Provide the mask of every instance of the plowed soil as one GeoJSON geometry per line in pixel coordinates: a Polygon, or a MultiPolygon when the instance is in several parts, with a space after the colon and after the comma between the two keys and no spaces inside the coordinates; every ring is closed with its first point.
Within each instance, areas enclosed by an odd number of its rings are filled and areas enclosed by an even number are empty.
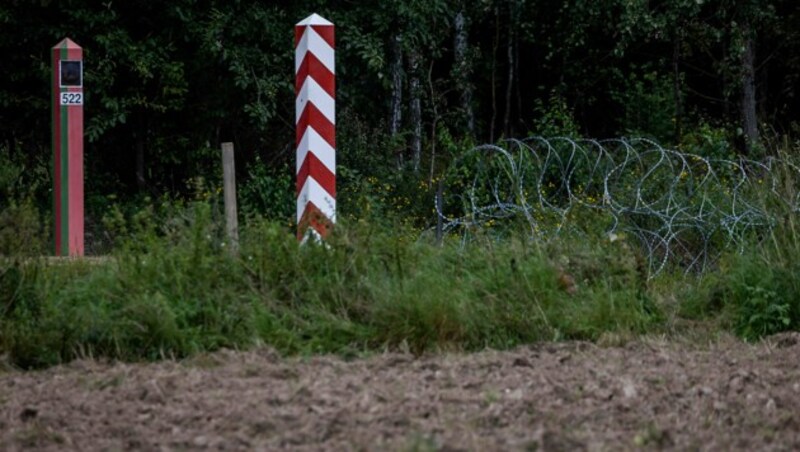
{"type": "Polygon", "coordinates": [[[732,340],[703,345],[650,340],[607,348],[585,343],[540,344],[508,351],[423,356],[385,354],[349,361],[334,357],[284,358],[269,350],[214,353],[179,362],[169,361],[151,364],[106,364],[85,360],[38,372],[7,371],[0,375],[0,450],[10,450],[342,450],[624,450],[640,448],[682,450],[800,450],[800,335],[787,333],[753,346],[732,340]]]}

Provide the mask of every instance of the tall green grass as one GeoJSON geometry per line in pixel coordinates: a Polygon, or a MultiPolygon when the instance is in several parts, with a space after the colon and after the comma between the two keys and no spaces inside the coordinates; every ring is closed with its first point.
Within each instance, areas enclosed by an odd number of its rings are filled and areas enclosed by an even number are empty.
{"type": "Polygon", "coordinates": [[[800,237],[796,217],[788,218],[758,244],[749,248],[742,254],[730,253],[723,259],[718,270],[706,276],[688,297],[682,308],[683,316],[694,319],[715,319],[728,329],[747,340],[753,341],[768,335],[791,330],[800,331],[800,237]]]}
{"type": "MultiPolygon", "coordinates": [[[[112,255],[98,260],[53,261],[21,252],[0,259],[0,353],[20,368],[44,367],[82,357],[140,360],[187,356],[199,352],[267,344],[289,354],[334,353],[349,355],[395,348],[420,353],[438,350],[475,350],[508,347],[538,341],[573,339],[591,340],[654,333],[681,334],[682,324],[733,332],[748,341],[785,330],[800,330],[800,227],[796,206],[798,195],[795,168],[785,165],[777,187],[764,187],[763,207],[774,214],[772,227],[755,230],[743,250],[730,250],[715,267],[701,275],[685,275],[678,266],[648,280],[645,256],[624,238],[614,241],[589,226],[573,237],[566,233],[550,242],[532,241],[524,228],[504,230],[499,236],[487,230],[465,242],[449,236],[439,245],[411,227],[415,222],[354,220],[339,223],[327,243],[299,245],[287,224],[251,218],[242,225],[239,253],[232,253],[224,237],[220,216],[207,201],[190,204],[162,202],[163,206],[145,208],[129,218],[118,209],[107,216],[108,230],[118,230],[112,255]]],[[[8,237],[15,236],[11,227],[4,229],[8,237]]]]}
{"type": "Polygon", "coordinates": [[[686,299],[681,308],[681,313],[686,317],[694,319],[714,319],[724,327],[746,340],[753,341],[768,335],[790,330],[800,331],[800,221],[797,202],[800,197],[800,189],[797,166],[792,166],[794,155],[780,154],[782,161],[773,167],[778,180],[774,187],[763,187],[760,207],[773,214],[773,223],[768,231],[756,231],[743,251],[733,250],[724,256],[717,270],[704,276],[691,293],[686,294],[686,299]]]}
{"type": "Polygon", "coordinates": [[[27,260],[4,261],[0,289],[0,348],[16,365],[27,368],[47,366],[83,356],[131,360],[179,357],[223,347],[243,348],[266,343],[286,353],[350,353],[399,348],[418,353],[436,349],[473,350],[489,347],[501,348],[534,341],[572,338],[593,339],[606,332],[631,333],[645,332],[659,322],[659,310],[645,291],[630,248],[616,244],[562,246],[535,244],[520,237],[498,242],[486,236],[465,247],[457,241],[437,245],[382,225],[361,223],[338,225],[328,243],[299,245],[290,229],[268,221],[252,221],[243,229],[239,255],[230,253],[207,204],[194,204],[167,227],[141,228],[110,257],[99,262],[27,260]]]}

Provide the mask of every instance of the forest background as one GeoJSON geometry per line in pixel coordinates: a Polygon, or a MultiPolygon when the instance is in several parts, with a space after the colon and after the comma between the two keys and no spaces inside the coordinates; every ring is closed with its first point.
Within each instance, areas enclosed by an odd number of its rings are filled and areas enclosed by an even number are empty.
{"type": "Polygon", "coordinates": [[[2,208],[13,200],[30,199],[41,213],[51,209],[50,91],[50,47],[68,35],[85,49],[86,123],[85,170],[90,251],[101,252],[100,223],[112,204],[139,203],[165,196],[181,198],[213,195],[221,177],[219,144],[228,140],[235,143],[242,212],[292,221],[294,148],[293,25],[314,11],[337,24],[338,158],[341,212],[358,218],[380,201],[430,225],[432,202],[426,194],[424,213],[410,192],[429,185],[454,157],[475,144],[528,136],[647,137],[667,146],[711,156],[728,157],[743,154],[757,159],[770,151],[770,145],[800,135],[800,9],[793,0],[490,0],[296,1],[288,2],[188,0],[118,2],[89,0],[39,1],[5,0],[0,7],[0,46],[5,68],[0,74],[0,141],[2,208]]]}
{"type": "MultiPolygon", "coordinates": [[[[715,335],[730,331],[748,340],[800,327],[800,229],[797,175],[800,135],[800,10],[794,0],[438,0],[261,2],[253,0],[65,1],[3,0],[0,9],[0,225],[0,354],[21,368],[42,367],[84,356],[141,359],[187,356],[202,351],[267,344],[287,353],[358,353],[390,347],[411,350],[504,348],[540,340],[587,339],[612,344],[640,334],[715,335]],[[646,192],[667,200],[663,216],[609,215],[608,204],[599,187],[540,225],[559,231],[569,212],[570,224],[559,235],[533,235],[525,222],[486,223],[433,238],[438,219],[434,198],[450,173],[456,201],[476,157],[492,168],[492,157],[470,151],[487,142],[510,148],[507,139],[533,137],[646,138],[686,154],[659,152],[635,161],[644,166],[668,155],[693,161],[655,177],[639,166],[617,182],[647,181],[646,192]],[[299,247],[295,235],[293,25],[315,11],[337,25],[337,225],[326,247],[299,247]],[[83,47],[85,60],[86,252],[98,259],[67,261],[35,258],[52,254],[52,152],[50,146],[50,48],[67,36],[83,47]],[[222,212],[220,143],[235,143],[241,232],[239,253],[230,253],[222,212]],[[713,161],[718,175],[696,185],[685,169],[705,175],[702,163],[713,161]],[[676,248],[669,253],[645,240],[662,232],[676,248]],[[665,255],[671,259],[668,266],[647,266],[665,255]]],[[[538,183],[580,189],[592,181],[588,172],[560,169],[538,183]]],[[[493,200],[494,193],[473,187],[471,196],[493,200]]],[[[609,157],[625,159],[623,148],[608,145],[609,157]]],[[[570,203],[578,198],[550,193],[552,202],[570,203]]]]}

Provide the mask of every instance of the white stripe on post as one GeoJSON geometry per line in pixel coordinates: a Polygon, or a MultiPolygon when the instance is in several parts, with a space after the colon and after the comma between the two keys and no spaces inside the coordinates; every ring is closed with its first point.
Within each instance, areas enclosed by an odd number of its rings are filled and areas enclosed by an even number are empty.
{"type": "Polygon", "coordinates": [[[333,124],[335,124],[335,99],[330,95],[313,79],[313,75],[309,74],[296,96],[296,122],[300,120],[302,114],[305,109],[308,102],[313,102],[316,108],[333,124]]]}
{"type": "Polygon", "coordinates": [[[316,152],[313,154],[333,173],[335,173],[335,149],[322,137],[312,128],[307,128],[306,131],[297,147],[297,153],[296,172],[299,172],[308,152],[313,148],[316,152]]]}
{"type": "MultiPolygon", "coordinates": [[[[302,35],[300,42],[296,44],[296,48],[313,48],[314,55],[329,71],[334,72],[335,68],[335,60],[334,58],[335,52],[334,48],[330,45],[312,28],[312,29],[302,35]]],[[[296,53],[296,58],[295,62],[296,68],[297,73],[306,54],[296,53]]],[[[310,18],[297,25],[299,25],[309,20],[310,18]]],[[[333,25],[328,22],[331,27],[333,25]]],[[[318,15],[317,17],[321,19],[318,15]]]]}
{"type": "Polygon", "coordinates": [[[325,239],[335,221],[336,213],[335,104],[335,62],[334,25],[317,14],[313,14],[295,26],[296,112],[296,141],[297,151],[296,176],[298,239],[304,240],[310,237],[325,239]]]}
{"type": "MultiPolygon", "coordinates": [[[[316,206],[318,210],[333,222],[336,214],[336,203],[335,198],[330,197],[325,189],[311,177],[308,177],[301,189],[297,199],[297,211],[298,217],[301,217],[311,203],[316,206]]],[[[323,231],[319,231],[321,236],[323,231]]]]}

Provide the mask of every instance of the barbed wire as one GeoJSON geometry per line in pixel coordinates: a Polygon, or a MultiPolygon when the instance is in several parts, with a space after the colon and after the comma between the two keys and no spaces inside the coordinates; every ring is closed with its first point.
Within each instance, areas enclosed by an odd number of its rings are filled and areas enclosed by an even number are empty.
{"type": "Polygon", "coordinates": [[[645,252],[649,277],[656,275],[672,262],[689,272],[703,271],[715,262],[724,250],[732,248],[742,251],[748,242],[771,231],[782,213],[797,212],[800,207],[800,193],[793,184],[800,179],[800,168],[787,160],[772,157],[761,160],[715,158],[666,148],[649,139],[578,140],[564,137],[550,138],[536,137],[524,140],[507,140],[505,146],[485,145],[475,147],[455,161],[444,175],[436,206],[444,233],[460,233],[465,242],[478,231],[502,230],[512,223],[522,223],[532,239],[545,240],[571,231],[579,236],[591,230],[602,230],[611,241],[627,236],[634,237],[645,252]]]}

